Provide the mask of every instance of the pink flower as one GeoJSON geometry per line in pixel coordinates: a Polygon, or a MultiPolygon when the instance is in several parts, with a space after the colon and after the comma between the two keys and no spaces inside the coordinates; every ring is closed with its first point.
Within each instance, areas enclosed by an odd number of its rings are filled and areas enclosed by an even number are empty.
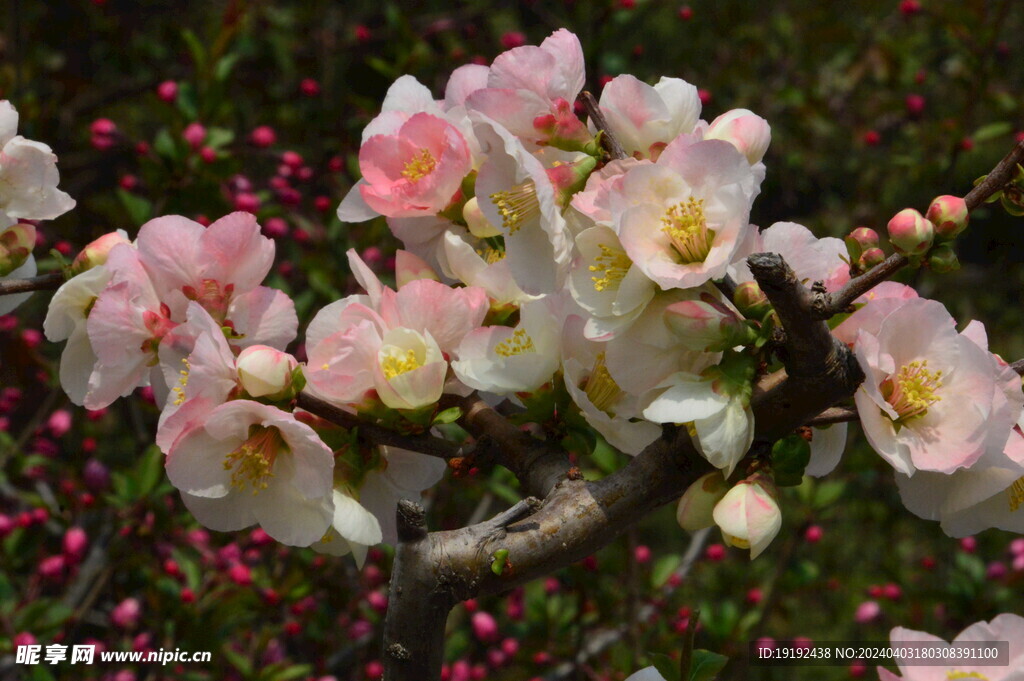
{"type": "Polygon", "coordinates": [[[746,109],[734,109],[716,118],[710,125],[704,135],[704,139],[721,139],[734,145],[747,159],[751,165],[759,163],[762,159],[770,143],[771,136],[770,127],[764,119],[746,109]]]}
{"type": "Polygon", "coordinates": [[[948,473],[973,464],[989,451],[1001,452],[1011,427],[1021,413],[1019,400],[1011,404],[997,380],[997,372],[989,353],[965,335],[956,333],[954,320],[939,302],[915,298],[907,302],[883,320],[876,336],[861,328],[854,349],[867,378],[854,396],[863,428],[871,446],[900,473],[911,476],[918,470],[948,473]]]}
{"type": "Polygon", "coordinates": [[[57,188],[59,174],[56,167],[57,157],[45,143],[28,140],[17,134],[18,115],[13,106],[7,100],[0,100],[0,216],[6,215],[16,219],[53,219],[74,208],[76,202],[65,193],[57,188]]]}
{"type": "Polygon", "coordinates": [[[375,135],[366,140],[360,149],[359,161],[364,181],[358,186],[361,197],[370,208],[380,214],[392,217],[410,217],[434,214],[444,209],[452,201],[464,177],[472,168],[469,148],[461,132],[454,126],[442,118],[426,113],[412,115],[393,135],[375,135]]]}
{"type": "MultiPolygon", "coordinates": [[[[1024,677],[1024,617],[1014,614],[1006,613],[997,616],[989,622],[978,622],[964,629],[951,643],[987,643],[1001,641],[1009,641],[1009,657],[1005,665],[991,666],[979,666],[950,658],[951,664],[922,666],[913,659],[895,658],[901,677],[881,667],[877,668],[880,681],[945,681],[953,679],[983,679],[987,681],[1020,681],[1024,677]]],[[[927,633],[896,627],[890,632],[890,642],[893,647],[904,645],[926,645],[936,648],[936,659],[946,659],[940,652],[951,645],[941,638],[927,633]]]]}
{"type": "Polygon", "coordinates": [[[701,106],[696,87],[678,78],[662,77],[656,85],[650,86],[631,75],[625,74],[615,78],[606,85],[601,93],[600,106],[610,128],[629,155],[656,158],[663,148],[680,134],[692,132],[699,121],[701,106]]]}
{"type": "Polygon", "coordinates": [[[246,400],[236,400],[219,406],[208,413],[204,419],[180,436],[168,454],[166,466],[169,479],[181,492],[184,503],[202,524],[218,531],[236,531],[257,523],[271,536],[283,544],[306,547],[324,536],[333,518],[332,488],[334,455],[310,427],[296,420],[291,414],[269,406],[246,400]]]}

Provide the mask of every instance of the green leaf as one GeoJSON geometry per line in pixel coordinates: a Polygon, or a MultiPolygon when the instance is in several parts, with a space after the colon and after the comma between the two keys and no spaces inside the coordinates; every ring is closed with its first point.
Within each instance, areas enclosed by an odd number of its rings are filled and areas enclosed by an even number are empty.
{"type": "Polygon", "coordinates": [[[690,674],[688,681],[712,681],[728,662],[728,658],[726,656],[703,649],[698,649],[693,652],[693,659],[690,674]]]}
{"type": "Polygon", "coordinates": [[[195,87],[190,83],[184,82],[179,84],[178,94],[175,103],[178,109],[186,120],[190,121],[195,120],[199,117],[198,110],[198,96],[195,87]]]}
{"type": "Polygon", "coordinates": [[[977,129],[970,137],[974,142],[979,143],[983,142],[1006,135],[1013,131],[1013,125],[1005,120],[984,125],[977,129]]]}
{"type": "Polygon", "coordinates": [[[672,554],[661,557],[657,560],[652,568],[651,583],[654,588],[660,588],[665,584],[673,572],[678,568],[682,561],[682,556],[679,554],[672,554]]]}
{"type": "Polygon", "coordinates": [[[221,652],[231,666],[235,668],[243,677],[247,677],[251,676],[253,670],[251,661],[247,656],[235,650],[231,644],[224,644],[221,648],[221,652]]]}
{"type": "Polygon", "coordinates": [[[501,576],[506,566],[509,553],[509,549],[499,549],[492,555],[491,570],[496,576],[501,576]]]}
{"type": "Polygon", "coordinates": [[[196,66],[196,70],[200,72],[205,71],[207,58],[206,50],[202,43],[193,31],[189,29],[182,30],[182,37],[186,44],[196,66]]]}
{"type": "Polygon", "coordinates": [[[162,128],[155,136],[153,144],[153,150],[159,155],[170,160],[177,160],[180,156],[179,151],[172,137],[168,128],[162,128]]]}
{"type": "Polygon", "coordinates": [[[677,663],[668,656],[660,653],[648,654],[649,661],[666,681],[681,681],[681,677],[677,663]]]}
{"type": "Polygon", "coordinates": [[[164,471],[164,456],[157,445],[150,445],[143,453],[135,467],[134,474],[137,494],[141,497],[150,494],[162,479],[164,471]]]}
{"type": "Polygon", "coordinates": [[[462,412],[461,408],[456,406],[439,412],[433,419],[432,425],[447,424],[455,422],[462,416],[462,412]]]}
{"type": "Polygon", "coordinates": [[[127,191],[119,188],[117,191],[117,195],[130,219],[134,225],[140,225],[148,221],[152,213],[152,204],[145,198],[127,191]]]}
{"type": "Polygon", "coordinates": [[[206,145],[216,150],[221,148],[231,143],[234,139],[234,131],[226,128],[218,127],[212,127],[207,129],[206,145]]]}
{"type": "Polygon", "coordinates": [[[219,82],[225,81],[241,58],[241,54],[237,53],[230,53],[219,59],[214,69],[214,79],[219,82]]]}
{"type": "Polygon", "coordinates": [[[810,445],[800,434],[792,434],[775,442],[772,448],[772,468],[776,484],[780,486],[796,486],[801,484],[804,472],[809,462],[810,456],[810,445]]]}
{"type": "Polygon", "coordinates": [[[818,485],[815,491],[813,502],[813,506],[818,509],[824,508],[834,504],[843,495],[846,486],[845,482],[838,480],[828,480],[818,485]]]}

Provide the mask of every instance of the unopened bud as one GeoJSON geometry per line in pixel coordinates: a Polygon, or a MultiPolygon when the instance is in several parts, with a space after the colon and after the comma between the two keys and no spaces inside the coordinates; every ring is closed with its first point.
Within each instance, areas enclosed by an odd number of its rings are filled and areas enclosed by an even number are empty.
{"type": "Polygon", "coordinates": [[[558,164],[546,171],[554,189],[557,203],[564,208],[568,206],[574,194],[580,191],[585,187],[587,180],[597,164],[597,159],[592,156],[585,156],[576,162],[558,164]]]}
{"type": "Polygon", "coordinates": [[[879,237],[876,231],[867,227],[862,226],[851,231],[849,237],[857,241],[863,249],[866,249],[878,246],[879,242],[879,237]]]}
{"type": "Polygon", "coordinates": [[[438,276],[430,266],[422,259],[410,252],[401,249],[396,252],[395,264],[396,278],[396,283],[399,289],[412,281],[420,279],[430,279],[435,281],[439,281],[438,276]]]}
{"type": "Polygon", "coordinates": [[[713,515],[714,521],[720,527],[725,543],[740,548],[750,548],[752,560],[763,552],[779,532],[781,525],[781,512],[775,497],[776,493],[772,481],[760,475],[754,475],[733,487],[714,508],[713,515]]]}
{"type": "Polygon", "coordinates": [[[915,209],[907,208],[896,214],[888,223],[888,236],[894,248],[900,253],[907,256],[922,255],[931,247],[934,237],[934,226],[915,209]]]}
{"type": "Polygon", "coordinates": [[[751,165],[755,164],[761,161],[771,141],[771,132],[770,127],[766,120],[746,109],[734,109],[721,115],[713,121],[704,136],[705,139],[720,139],[731,143],[745,156],[751,165]]]}
{"type": "Polygon", "coordinates": [[[860,268],[863,270],[868,270],[884,262],[886,258],[884,251],[881,248],[876,247],[867,249],[863,252],[859,261],[860,268]]]}
{"type": "Polygon", "coordinates": [[[282,393],[292,385],[293,374],[298,365],[297,359],[288,354],[265,345],[255,345],[247,348],[240,353],[237,360],[237,368],[242,387],[252,397],[275,395],[282,393]]]}
{"type": "Polygon", "coordinates": [[[969,211],[963,198],[950,195],[944,195],[935,198],[930,205],[926,214],[927,219],[933,223],[936,237],[940,240],[948,240],[958,236],[969,224],[969,211]]]}
{"type": "Polygon", "coordinates": [[[475,236],[482,239],[501,235],[502,231],[490,223],[480,208],[477,198],[473,197],[468,200],[463,208],[463,217],[470,232],[475,236]]]}
{"type": "Polygon", "coordinates": [[[131,244],[124,229],[106,234],[89,243],[75,258],[71,267],[73,274],[78,274],[106,263],[110,251],[119,244],[131,244]]]}
{"type": "Polygon", "coordinates": [[[720,471],[714,471],[703,476],[689,486],[680,499],[677,506],[676,515],[677,521],[682,528],[688,532],[693,532],[714,525],[713,509],[730,489],[720,471]]]}
{"type": "Polygon", "coordinates": [[[688,349],[700,351],[720,351],[748,342],[749,327],[731,310],[707,294],[701,296],[701,300],[684,300],[668,306],[665,311],[665,321],[668,327],[679,336],[681,344],[688,349]]]}
{"type": "Polygon", "coordinates": [[[36,243],[36,231],[34,225],[19,222],[0,233],[0,276],[8,274],[25,263],[32,251],[36,243]]]}
{"type": "Polygon", "coordinates": [[[942,243],[935,247],[928,256],[928,265],[935,273],[946,273],[958,270],[961,267],[959,261],[952,247],[949,243],[942,243]]]}
{"type": "Polygon", "coordinates": [[[756,281],[749,281],[738,285],[733,296],[733,302],[744,315],[749,318],[760,319],[770,310],[770,303],[756,281]]]}

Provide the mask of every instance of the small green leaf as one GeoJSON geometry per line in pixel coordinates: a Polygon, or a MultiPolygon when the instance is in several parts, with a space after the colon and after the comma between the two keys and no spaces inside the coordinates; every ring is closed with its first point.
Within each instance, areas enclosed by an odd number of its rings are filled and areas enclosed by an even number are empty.
{"type": "Polygon", "coordinates": [[[218,127],[212,127],[207,129],[206,145],[216,150],[221,148],[231,143],[234,138],[234,131],[226,128],[218,127]]]}
{"type": "Polygon", "coordinates": [[[974,142],[979,143],[1009,134],[1013,129],[1012,123],[1005,121],[1001,121],[984,125],[977,129],[970,137],[974,142]]]}
{"type": "Polygon", "coordinates": [[[772,448],[772,467],[776,484],[780,486],[796,486],[800,484],[810,458],[810,446],[806,439],[798,434],[792,434],[775,442],[772,448]]]}
{"type": "Polygon", "coordinates": [[[693,659],[690,674],[689,681],[713,681],[719,672],[724,668],[728,661],[726,656],[703,649],[698,649],[693,651],[693,659]]]}
{"type": "Polygon", "coordinates": [[[462,412],[461,408],[456,406],[439,412],[433,419],[432,425],[447,424],[455,422],[462,416],[462,412]]]}
{"type": "Polygon", "coordinates": [[[678,664],[667,655],[659,653],[648,654],[649,661],[666,681],[682,681],[680,675],[678,664]]]}
{"type": "Polygon", "coordinates": [[[495,551],[492,557],[491,570],[496,576],[501,576],[504,570],[507,565],[509,552],[508,549],[500,549],[495,551]]]}
{"type": "Polygon", "coordinates": [[[117,189],[117,195],[130,219],[134,225],[140,225],[148,221],[151,215],[152,207],[151,203],[143,197],[129,192],[123,189],[117,189]]]}
{"type": "Polygon", "coordinates": [[[674,571],[678,568],[682,561],[682,556],[678,554],[672,554],[662,557],[657,560],[652,568],[651,583],[654,588],[660,588],[666,583],[674,571]]]}
{"type": "Polygon", "coordinates": [[[813,505],[816,508],[820,509],[831,505],[837,501],[843,494],[845,490],[845,482],[838,480],[828,480],[820,484],[815,491],[813,505]]]}

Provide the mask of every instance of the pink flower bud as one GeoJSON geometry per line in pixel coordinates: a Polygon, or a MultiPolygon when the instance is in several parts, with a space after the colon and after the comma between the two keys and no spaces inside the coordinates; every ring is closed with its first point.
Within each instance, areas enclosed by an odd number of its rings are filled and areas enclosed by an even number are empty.
{"type": "Polygon", "coordinates": [[[237,359],[237,369],[242,387],[253,398],[282,393],[291,386],[293,373],[298,365],[297,359],[290,355],[265,345],[255,345],[247,348],[240,353],[237,359]]]}
{"type": "Polygon", "coordinates": [[[889,239],[895,249],[905,255],[922,255],[927,252],[933,243],[934,235],[934,226],[915,209],[907,208],[896,214],[889,222],[887,227],[889,239]]]}
{"type": "Polygon", "coordinates": [[[817,525],[811,525],[804,531],[804,540],[812,544],[819,542],[823,536],[823,529],[817,525]]]}
{"type": "Polygon", "coordinates": [[[737,484],[716,505],[713,512],[714,521],[721,529],[726,543],[739,548],[750,548],[752,560],[763,552],[779,532],[781,525],[781,512],[775,497],[775,489],[771,481],[759,475],[755,475],[737,484]]]}
{"type": "Polygon", "coordinates": [[[1016,556],[1024,555],[1024,538],[1018,538],[1010,542],[1009,549],[1011,555],[1016,556]]]}
{"type": "Polygon", "coordinates": [[[201,124],[197,122],[192,122],[184,130],[182,134],[183,139],[195,150],[198,150],[205,142],[207,134],[205,127],[201,124]]]}
{"type": "Polygon", "coordinates": [[[168,80],[160,83],[157,88],[157,94],[158,98],[165,102],[172,103],[177,99],[178,93],[178,84],[174,81],[168,80]]]}
{"type": "Polygon", "coordinates": [[[383,665],[378,661],[374,660],[366,664],[364,670],[365,674],[368,679],[379,679],[383,677],[384,669],[383,665]]]}
{"type": "Polygon", "coordinates": [[[255,147],[265,148],[271,146],[276,143],[276,133],[272,127],[268,126],[257,126],[250,134],[250,141],[255,147]]]}
{"type": "Polygon", "coordinates": [[[119,244],[130,244],[126,233],[121,230],[103,235],[90,243],[75,257],[71,267],[73,273],[78,274],[98,266],[105,264],[111,250],[119,244]]]}
{"type": "Polygon", "coordinates": [[[875,601],[872,600],[863,602],[858,606],[855,612],[854,617],[855,622],[862,624],[868,623],[876,619],[881,613],[881,606],[875,601]]]}
{"type": "Polygon", "coordinates": [[[675,303],[667,307],[664,314],[665,324],[679,336],[681,345],[688,349],[699,351],[721,351],[749,341],[750,329],[733,311],[707,294],[703,294],[700,300],[686,300],[675,303]]]}
{"type": "Polygon", "coordinates": [[[635,547],[634,556],[635,561],[639,564],[645,564],[650,562],[652,554],[651,549],[645,545],[639,545],[635,547]]]}
{"type": "Polygon", "coordinates": [[[288,224],[283,218],[277,217],[273,217],[266,220],[263,227],[263,233],[270,238],[279,239],[287,237],[289,229],[288,224]]]}
{"type": "Polygon", "coordinates": [[[678,502],[676,516],[679,525],[688,532],[693,532],[714,525],[713,510],[729,489],[720,471],[714,471],[703,476],[688,487],[678,502]]]}
{"type": "Polygon", "coordinates": [[[761,161],[771,141],[771,133],[769,124],[761,117],[745,109],[734,109],[723,114],[714,120],[704,135],[704,139],[720,139],[731,143],[745,156],[751,165],[755,164],[761,161]]]}
{"type": "Polygon", "coordinates": [[[227,569],[227,574],[230,580],[236,584],[244,587],[251,586],[252,582],[251,570],[246,566],[240,563],[235,563],[227,569]]]}
{"type": "Polygon", "coordinates": [[[916,94],[908,94],[905,100],[905,104],[908,115],[912,118],[918,118],[924,113],[926,106],[926,101],[923,96],[916,94]]]}
{"type": "Polygon", "coordinates": [[[212,148],[207,146],[203,146],[200,150],[199,154],[204,163],[213,163],[217,158],[217,152],[212,148]]]}
{"type": "Polygon", "coordinates": [[[875,266],[880,264],[885,261],[886,257],[884,251],[877,247],[865,249],[858,263],[862,270],[867,270],[875,266]]]}
{"type": "Polygon", "coordinates": [[[141,604],[136,598],[127,598],[117,605],[110,614],[111,622],[117,627],[124,630],[130,630],[136,627],[141,614],[141,604]]]}
{"type": "Polygon", "coordinates": [[[100,118],[93,121],[90,127],[91,134],[95,136],[107,136],[112,135],[116,132],[117,128],[116,124],[112,120],[105,118],[100,118]]]}
{"type": "Polygon", "coordinates": [[[84,556],[88,547],[88,538],[86,532],[81,528],[77,527],[73,527],[68,529],[63,538],[62,544],[64,555],[77,564],[84,556]]]}
{"type": "Polygon", "coordinates": [[[977,539],[973,536],[969,536],[961,539],[960,542],[960,549],[966,553],[975,553],[977,549],[977,539]]]}
{"type": "Polygon", "coordinates": [[[726,549],[724,545],[716,543],[709,545],[705,550],[705,557],[712,562],[718,562],[724,559],[726,555],[726,549]]]}
{"type": "Polygon", "coordinates": [[[926,218],[933,223],[936,238],[940,240],[946,240],[954,238],[968,226],[969,220],[969,212],[965,202],[962,198],[950,195],[944,195],[935,198],[930,205],[926,214],[926,218]]]}
{"type": "Polygon", "coordinates": [[[522,46],[526,44],[527,40],[526,36],[522,32],[516,31],[510,31],[503,34],[500,39],[502,47],[507,50],[522,46]]]}
{"type": "Polygon", "coordinates": [[[513,657],[518,651],[520,647],[519,641],[517,639],[509,637],[504,639],[501,643],[501,650],[509,657],[513,657]]]}
{"type": "Polygon", "coordinates": [[[234,203],[234,208],[239,211],[255,213],[259,210],[260,204],[260,198],[255,194],[242,192],[235,196],[234,203]]]}
{"type": "Polygon", "coordinates": [[[733,299],[734,303],[741,312],[746,316],[752,318],[762,318],[770,309],[770,305],[765,295],[756,281],[749,281],[738,285],[734,294],[733,299]]]}
{"type": "Polygon", "coordinates": [[[475,637],[482,642],[488,643],[497,641],[499,636],[499,631],[497,623],[493,616],[486,612],[482,611],[475,612],[471,619],[471,625],[475,637]]]}
{"type": "Polygon", "coordinates": [[[37,570],[39,575],[44,579],[54,581],[58,581],[63,577],[66,564],[65,559],[63,555],[56,555],[47,557],[40,561],[37,570]]]}
{"type": "Polygon", "coordinates": [[[320,94],[321,90],[319,83],[315,79],[309,78],[305,78],[300,83],[300,92],[305,96],[310,97],[314,97],[320,94]]]}
{"type": "Polygon", "coordinates": [[[861,226],[851,231],[849,237],[857,242],[865,250],[879,245],[879,237],[876,231],[867,227],[861,226]]]}

